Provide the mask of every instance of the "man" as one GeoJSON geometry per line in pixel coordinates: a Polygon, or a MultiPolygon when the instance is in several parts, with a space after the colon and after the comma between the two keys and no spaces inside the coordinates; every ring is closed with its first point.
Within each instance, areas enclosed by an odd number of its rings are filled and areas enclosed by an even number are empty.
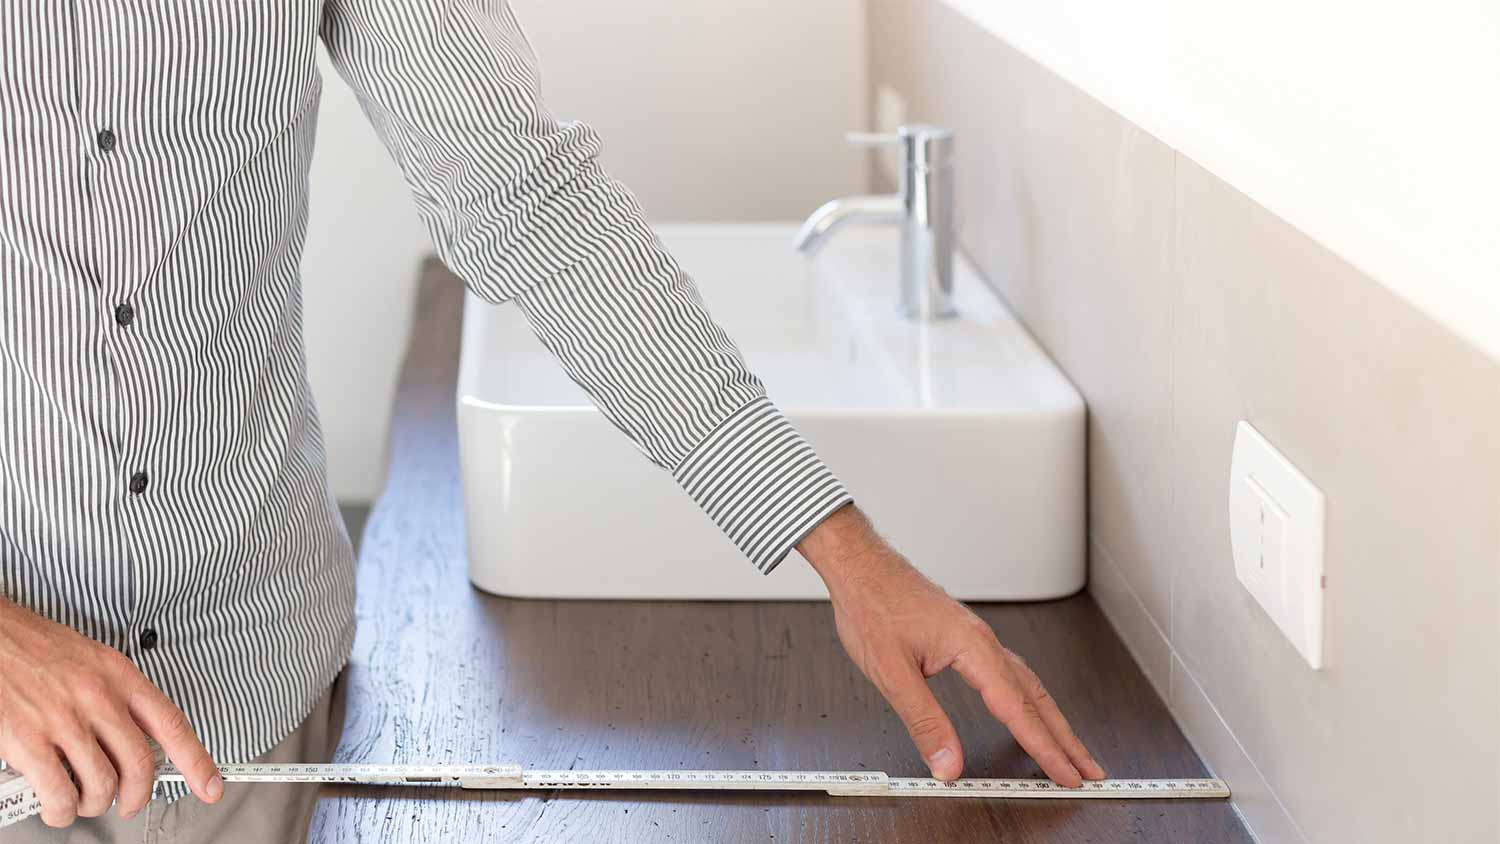
{"type": "Polygon", "coordinates": [[[771,403],[681,271],[652,235],[631,195],[599,169],[597,137],[584,125],[557,122],[539,103],[533,54],[504,0],[290,0],[274,3],[186,0],[133,3],[9,1],[0,17],[3,41],[0,264],[0,755],[35,784],[44,812],[0,840],[45,840],[77,832],[91,840],[294,840],[303,837],[315,792],[223,787],[214,760],[325,758],[338,736],[335,684],[353,639],[353,554],[324,479],[324,451],[303,367],[298,269],[306,215],[306,179],[320,82],[313,57],[319,36],[403,172],[443,260],[482,298],[515,302],[569,373],[648,457],[665,468],[762,571],[797,547],[827,582],[842,643],[899,714],[935,777],[959,776],[963,751],[924,677],[954,667],[1054,780],[1065,785],[1103,776],[1033,674],[972,614],[924,578],[879,538],[839,483],[771,403]],[[153,802],[150,738],[185,772],[193,801],[168,788],[153,802]]]}

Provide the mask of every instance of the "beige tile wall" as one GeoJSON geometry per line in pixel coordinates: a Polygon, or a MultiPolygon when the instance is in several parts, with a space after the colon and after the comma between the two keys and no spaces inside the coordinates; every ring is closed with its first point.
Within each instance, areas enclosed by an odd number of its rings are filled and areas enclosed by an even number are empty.
{"type": "Polygon", "coordinates": [[[1090,589],[1211,766],[1229,778],[1248,822],[1263,841],[1500,841],[1500,491],[1500,366],[1234,189],[936,0],[871,0],[872,83],[893,86],[908,99],[911,119],[949,124],[958,132],[963,246],[1090,401],[1090,589]],[[1226,517],[1227,477],[1234,426],[1246,418],[1321,486],[1328,499],[1325,669],[1313,672],[1234,578],[1226,517]]]}

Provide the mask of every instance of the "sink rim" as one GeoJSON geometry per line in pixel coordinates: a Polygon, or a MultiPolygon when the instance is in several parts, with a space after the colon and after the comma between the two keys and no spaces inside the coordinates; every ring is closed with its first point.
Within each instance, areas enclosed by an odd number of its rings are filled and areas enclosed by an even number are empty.
{"type": "MultiPolygon", "coordinates": [[[[693,251],[672,246],[729,239],[735,249],[754,248],[755,241],[775,240],[785,244],[785,252],[766,256],[777,285],[812,287],[808,296],[828,300],[842,324],[839,328],[866,356],[857,367],[839,363],[815,343],[795,351],[829,367],[830,378],[842,369],[874,380],[873,388],[843,403],[783,395],[779,387],[806,377],[785,371],[785,361],[766,362],[747,352],[750,369],[763,377],[770,398],[789,416],[824,419],[889,419],[910,416],[937,419],[1044,417],[1075,414],[1086,406],[1081,394],[1000,297],[961,254],[955,257],[955,300],[961,316],[933,323],[913,323],[899,315],[895,293],[900,235],[890,227],[854,227],[844,231],[815,258],[796,254],[790,243],[798,224],[787,222],[660,223],[654,227],[668,249],[677,254],[693,251]],[[919,381],[938,379],[965,396],[913,395],[919,381]],[[869,401],[872,391],[881,401],[869,401]]],[[[516,355],[526,378],[535,376],[533,362],[554,369],[557,378],[567,380],[553,357],[541,347],[516,308],[497,308],[467,292],[457,397],[462,404],[495,412],[555,414],[570,411],[600,413],[584,394],[565,401],[531,401],[523,394],[529,385],[518,384],[519,399],[504,394],[512,384],[484,367],[485,355],[473,348],[482,343],[521,343],[516,355]],[[480,325],[487,320],[514,323],[494,328],[480,325]]],[[[780,338],[759,334],[760,327],[733,326],[743,315],[712,302],[716,271],[702,272],[706,257],[689,255],[682,263],[696,279],[714,315],[742,347],[773,344],[780,338]]]]}

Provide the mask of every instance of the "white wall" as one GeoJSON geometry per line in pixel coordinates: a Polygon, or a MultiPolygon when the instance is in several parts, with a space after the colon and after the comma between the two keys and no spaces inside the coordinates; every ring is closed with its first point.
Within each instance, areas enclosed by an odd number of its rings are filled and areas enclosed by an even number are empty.
{"type": "MultiPolygon", "coordinates": [[[[965,188],[958,197],[964,249],[1078,387],[1089,404],[1089,589],[1208,766],[1230,783],[1237,807],[1261,842],[1325,842],[1500,841],[1500,788],[1494,774],[1500,742],[1500,521],[1500,362],[1228,183],[944,0],[882,0],[871,5],[872,83],[906,98],[912,118],[954,126],[965,188]],[[1235,428],[1248,420],[1326,494],[1323,668],[1313,670],[1236,578],[1226,504],[1235,428]]],[[[1114,55],[1123,78],[1163,50],[1155,23],[1101,8],[1101,18],[1057,33],[1103,38],[1093,25],[1109,29],[1140,56],[1114,55]]],[[[1246,55],[1242,70],[1255,77],[1262,69],[1246,55]]],[[[1308,134],[1303,143],[1317,153],[1323,138],[1308,134]]],[[[1336,198],[1308,184],[1308,198],[1336,198]]],[[[1212,53],[1211,39],[1192,48],[1212,53]]]]}
{"type": "Polygon", "coordinates": [[[725,219],[758,220],[801,218],[829,198],[863,188],[863,157],[845,148],[841,135],[866,124],[866,44],[864,0],[759,0],[750,4],[736,0],[512,0],[540,60],[544,92],[559,117],[582,119],[598,129],[605,141],[603,157],[613,174],[632,188],[652,220],[725,219]]]}
{"type": "MultiPolygon", "coordinates": [[[[764,0],[751,4],[722,0],[688,3],[670,0],[513,0],[541,62],[543,86],[555,114],[592,123],[605,139],[603,158],[613,174],[632,187],[652,220],[797,219],[831,196],[863,190],[862,157],[843,147],[842,131],[866,124],[865,0],[764,0]]],[[[341,499],[368,500],[378,494],[383,468],[388,409],[406,338],[416,265],[429,246],[397,171],[366,124],[351,94],[325,62],[325,87],[312,178],[312,213],[303,268],[309,369],[326,433],[333,490],[341,499]]]]}
{"type": "Polygon", "coordinates": [[[1500,230],[1495,209],[1500,190],[1500,4],[1492,0],[1435,0],[1416,6],[1384,0],[1265,0],[1255,3],[1154,0],[1123,4],[1100,0],[944,0],[1002,38],[1233,185],[1487,351],[1500,358],[1500,230]]]}

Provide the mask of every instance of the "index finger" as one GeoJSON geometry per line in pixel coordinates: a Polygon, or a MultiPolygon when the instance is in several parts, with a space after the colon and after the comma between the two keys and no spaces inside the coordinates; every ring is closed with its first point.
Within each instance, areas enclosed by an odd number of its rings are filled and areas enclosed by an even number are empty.
{"type": "Polygon", "coordinates": [[[971,687],[978,691],[992,715],[1007,726],[1019,744],[1040,766],[1050,779],[1062,786],[1074,788],[1082,786],[1082,776],[1044,723],[1036,706],[1027,696],[1018,678],[1006,661],[997,641],[991,646],[964,653],[952,665],[971,687]]]}
{"type": "Polygon", "coordinates": [[[186,717],[164,694],[143,678],[130,697],[129,708],[132,716],[146,734],[156,740],[172,763],[180,770],[193,794],[206,803],[218,802],[223,792],[223,782],[216,766],[207,750],[198,739],[186,717]]]}

